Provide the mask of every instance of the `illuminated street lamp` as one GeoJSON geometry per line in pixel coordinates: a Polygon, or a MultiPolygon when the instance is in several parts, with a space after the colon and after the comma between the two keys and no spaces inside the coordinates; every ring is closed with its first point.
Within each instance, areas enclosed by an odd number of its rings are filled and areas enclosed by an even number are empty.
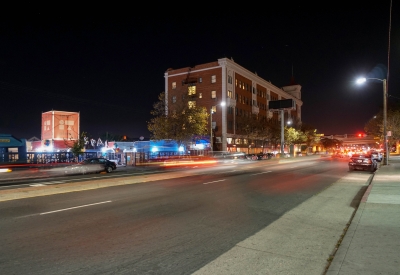
{"type": "Polygon", "coordinates": [[[382,82],[383,84],[383,124],[384,128],[383,131],[384,145],[384,149],[386,152],[385,156],[384,165],[388,165],[389,154],[387,138],[387,81],[386,79],[372,78],[358,78],[356,82],[357,84],[361,84],[367,81],[368,80],[377,80],[382,82]]]}

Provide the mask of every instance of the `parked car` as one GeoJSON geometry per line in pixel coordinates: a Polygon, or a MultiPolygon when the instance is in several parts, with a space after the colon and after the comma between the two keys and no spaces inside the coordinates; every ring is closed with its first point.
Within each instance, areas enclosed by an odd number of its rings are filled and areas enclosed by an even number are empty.
{"type": "Polygon", "coordinates": [[[73,165],[67,166],[65,167],[64,172],[66,174],[78,174],[97,173],[104,172],[102,171],[109,173],[116,169],[117,168],[115,162],[110,161],[104,158],[90,158],[83,160],[83,161],[73,165]]]}
{"type": "Polygon", "coordinates": [[[383,158],[383,157],[382,153],[375,151],[371,151],[371,153],[373,157],[376,161],[381,162],[383,158]]]}
{"type": "Polygon", "coordinates": [[[245,155],[246,159],[251,160],[257,160],[258,158],[256,154],[247,154],[245,155]]]}
{"type": "Polygon", "coordinates": [[[354,154],[352,155],[348,164],[349,168],[349,171],[358,170],[364,170],[372,172],[376,171],[378,166],[377,162],[373,155],[369,153],[365,154],[354,154]]]}

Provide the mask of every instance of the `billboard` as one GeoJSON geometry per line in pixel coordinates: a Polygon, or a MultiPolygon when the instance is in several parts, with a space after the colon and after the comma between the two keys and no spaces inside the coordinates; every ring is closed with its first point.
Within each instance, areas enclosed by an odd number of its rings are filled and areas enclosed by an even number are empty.
{"type": "Polygon", "coordinates": [[[269,105],[268,106],[269,110],[274,110],[291,109],[295,109],[296,105],[295,106],[295,101],[292,99],[287,99],[283,100],[269,101],[269,105]]]}
{"type": "Polygon", "coordinates": [[[54,111],[51,111],[42,113],[42,133],[41,140],[75,140],[79,139],[80,127],[79,123],[80,123],[79,112],[54,111]]]}

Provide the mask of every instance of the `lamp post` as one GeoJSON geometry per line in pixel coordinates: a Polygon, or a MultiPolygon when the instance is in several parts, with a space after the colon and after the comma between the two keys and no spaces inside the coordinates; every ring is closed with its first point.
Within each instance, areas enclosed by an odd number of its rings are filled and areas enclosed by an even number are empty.
{"type": "Polygon", "coordinates": [[[212,121],[213,109],[211,106],[210,113],[210,151],[212,154],[213,150],[213,142],[212,127],[212,121]]]}
{"type": "Polygon", "coordinates": [[[387,135],[387,81],[386,79],[372,78],[358,78],[356,82],[357,84],[361,84],[367,81],[368,80],[377,80],[382,82],[383,84],[383,132],[384,144],[384,148],[385,152],[386,152],[384,161],[384,165],[388,165],[388,161],[390,152],[389,152],[388,148],[387,135]]]}

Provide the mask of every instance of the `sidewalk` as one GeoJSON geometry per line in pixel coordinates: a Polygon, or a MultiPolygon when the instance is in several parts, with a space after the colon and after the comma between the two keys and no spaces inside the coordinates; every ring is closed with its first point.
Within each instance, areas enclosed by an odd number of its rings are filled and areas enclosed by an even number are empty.
{"type": "Polygon", "coordinates": [[[340,245],[326,274],[329,275],[374,274],[383,274],[387,275],[396,274],[400,274],[400,156],[390,156],[389,165],[381,166],[375,173],[375,175],[362,200],[356,213],[340,245]]]}

